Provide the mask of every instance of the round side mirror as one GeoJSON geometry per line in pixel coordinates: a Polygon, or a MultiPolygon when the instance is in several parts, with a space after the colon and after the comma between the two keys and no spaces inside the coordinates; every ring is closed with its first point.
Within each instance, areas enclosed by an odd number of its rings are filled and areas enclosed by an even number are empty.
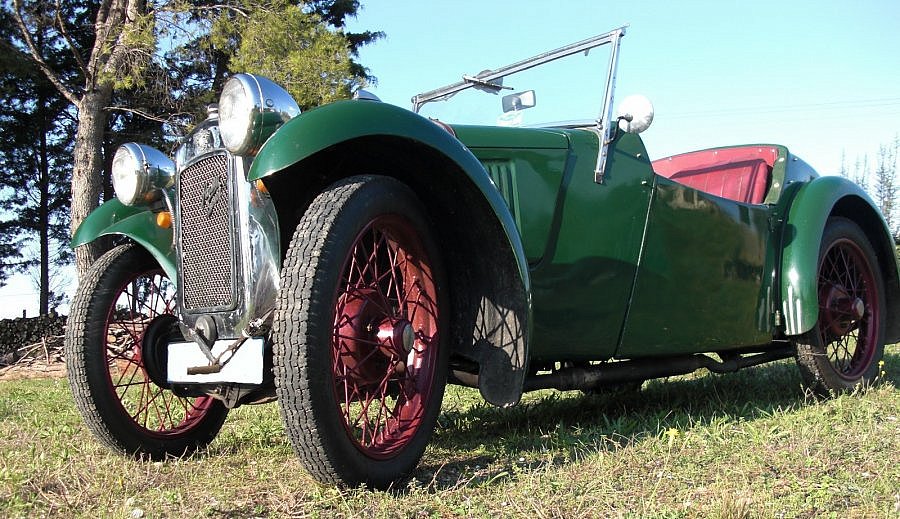
{"type": "Polygon", "coordinates": [[[654,109],[652,104],[648,98],[642,95],[631,95],[624,98],[619,105],[616,118],[620,129],[628,133],[640,133],[646,130],[651,125],[654,115],[654,109]]]}

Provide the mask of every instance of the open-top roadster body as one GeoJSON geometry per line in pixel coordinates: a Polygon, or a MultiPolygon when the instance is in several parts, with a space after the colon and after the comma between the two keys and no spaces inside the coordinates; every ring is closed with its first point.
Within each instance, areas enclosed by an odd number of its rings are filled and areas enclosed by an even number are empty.
{"type": "Polygon", "coordinates": [[[892,239],[878,210],[860,188],[843,178],[820,176],[781,145],[747,145],[699,151],[651,161],[638,134],[652,121],[652,107],[642,98],[628,98],[613,118],[615,74],[622,28],[413,97],[413,111],[382,103],[367,93],[300,114],[289,94],[265,78],[239,73],[225,84],[219,104],[179,147],[173,160],[146,146],[128,143],[115,154],[113,173],[117,197],[98,208],[74,234],[74,246],[111,234],[128,237],[100,259],[82,281],[72,307],[67,336],[67,361],[75,399],[93,433],[116,449],[157,458],[191,452],[213,440],[230,408],[277,399],[291,442],[312,476],[324,482],[385,487],[413,470],[434,428],[446,382],[474,386],[492,405],[515,405],[524,391],[547,388],[597,390],[703,369],[722,372],[795,356],[806,381],[816,392],[840,391],[874,379],[885,343],[900,337],[898,272],[892,239]],[[522,122],[559,100],[549,117],[585,109],[580,93],[603,107],[592,121],[526,126],[522,122]],[[601,45],[611,50],[596,82],[576,83],[559,63],[586,61],[601,45]],[[493,124],[452,124],[456,119],[430,119],[416,113],[447,106],[470,95],[475,117],[493,124]],[[534,72],[551,69],[549,89],[534,72]]]}

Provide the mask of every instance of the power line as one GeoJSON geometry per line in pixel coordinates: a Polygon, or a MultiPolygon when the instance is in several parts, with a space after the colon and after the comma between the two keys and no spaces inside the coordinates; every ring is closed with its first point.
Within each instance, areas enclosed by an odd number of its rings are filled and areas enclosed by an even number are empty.
{"type": "Polygon", "coordinates": [[[894,98],[866,99],[847,101],[840,101],[813,103],[806,103],[786,105],[777,105],[757,107],[748,107],[701,110],[686,112],[675,112],[667,115],[668,118],[678,118],[702,116],[717,116],[751,114],[766,114],[830,110],[865,109],[900,106],[900,98],[894,98]]]}

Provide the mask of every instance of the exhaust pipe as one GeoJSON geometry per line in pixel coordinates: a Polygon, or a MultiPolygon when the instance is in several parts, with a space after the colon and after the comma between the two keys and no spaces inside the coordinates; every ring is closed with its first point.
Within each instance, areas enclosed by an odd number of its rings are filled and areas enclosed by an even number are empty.
{"type": "Polygon", "coordinates": [[[584,367],[568,367],[549,374],[531,376],[525,380],[523,391],[527,392],[543,389],[574,390],[587,390],[610,384],[688,374],[701,368],[706,368],[715,373],[733,372],[743,368],[791,357],[795,354],[794,346],[783,346],[762,353],[747,355],[734,354],[732,355],[722,354],[722,360],[718,361],[706,355],[699,354],[662,358],[644,359],[610,362],[584,367]]]}

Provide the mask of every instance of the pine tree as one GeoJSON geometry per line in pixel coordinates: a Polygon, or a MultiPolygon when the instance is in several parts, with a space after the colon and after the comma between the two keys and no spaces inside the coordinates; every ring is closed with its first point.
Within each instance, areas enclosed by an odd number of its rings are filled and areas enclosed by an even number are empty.
{"type": "Polygon", "coordinates": [[[858,156],[854,164],[854,168],[851,180],[867,192],[870,191],[868,173],[868,156],[864,154],[861,160],[858,156]]]}
{"type": "MultiPolygon", "coordinates": [[[[71,145],[74,135],[73,115],[69,104],[39,71],[28,65],[28,61],[16,47],[8,29],[0,29],[0,113],[0,133],[5,137],[0,143],[0,206],[7,216],[3,226],[5,248],[0,247],[0,253],[4,258],[5,273],[30,270],[39,294],[39,312],[45,314],[60,301],[61,294],[53,289],[53,273],[56,268],[71,261],[71,252],[68,246],[68,212],[71,145]]],[[[64,68],[69,57],[48,52],[48,57],[60,69],[64,68]]],[[[33,41],[42,47],[48,45],[43,34],[34,34],[33,41]]]]}
{"type": "Polygon", "coordinates": [[[896,179],[897,157],[898,146],[896,138],[893,143],[879,146],[879,150],[874,174],[875,180],[875,198],[892,234],[897,234],[897,228],[894,221],[897,190],[896,179]]]}

